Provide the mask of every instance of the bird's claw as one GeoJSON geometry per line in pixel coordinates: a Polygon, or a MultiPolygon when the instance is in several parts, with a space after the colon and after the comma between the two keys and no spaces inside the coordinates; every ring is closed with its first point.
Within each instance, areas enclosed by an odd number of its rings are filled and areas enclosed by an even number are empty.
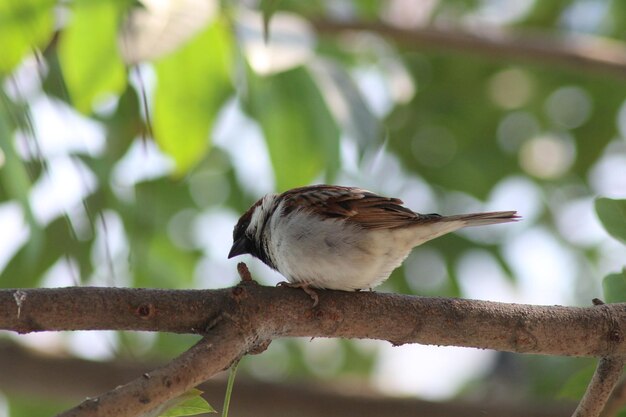
{"type": "Polygon", "coordinates": [[[276,285],[282,287],[294,288],[298,288],[303,290],[307,294],[308,294],[313,301],[313,306],[311,307],[316,307],[319,303],[319,295],[315,291],[308,283],[293,283],[285,281],[281,281],[276,285]]]}

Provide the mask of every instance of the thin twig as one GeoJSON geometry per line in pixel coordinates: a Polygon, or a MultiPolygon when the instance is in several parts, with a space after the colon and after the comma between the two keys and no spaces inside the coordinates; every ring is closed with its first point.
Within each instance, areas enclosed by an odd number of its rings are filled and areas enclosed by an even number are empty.
{"type": "Polygon", "coordinates": [[[253,281],[253,279],[249,270],[247,266],[244,262],[239,262],[237,265],[237,270],[240,277],[241,281],[248,282],[253,281]]]}
{"type": "Polygon", "coordinates": [[[229,374],[225,396],[224,400],[222,413],[222,417],[228,417],[229,411],[230,401],[232,396],[232,392],[234,384],[236,373],[239,363],[237,360],[230,368],[229,374]]]}
{"type": "Polygon", "coordinates": [[[599,417],[605,406],[622,373],[624,363],[624,359],[611,357],[602,357],[600,361],[591,381],[582,399],[574,412],[572,417],[599,417]]]}

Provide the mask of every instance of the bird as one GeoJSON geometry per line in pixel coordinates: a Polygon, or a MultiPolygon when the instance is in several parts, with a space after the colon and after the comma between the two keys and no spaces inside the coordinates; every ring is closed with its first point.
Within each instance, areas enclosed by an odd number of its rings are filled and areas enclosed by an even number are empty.
{"type": "Polygon", "coordinates": [[[327,289],[349,291],[370,290],[385,281],[394,269],[400,266],[414,248],[430,240],[465,227],[513,222],[520,219],[516,211],[498,211],[444,216],[437,214],[420,214],[404,206],[401,199],[381,196],[361,188],[335,185],[318,184],[291,189],[282,193],[270,193],[259,199],[240,217],[233,230],[233,243],[228,255],[228,259],[245,254],[250,254],[284,276],[288,281],[279,284],[303,289],[314,301],[314,307],[318,304],[319,297],[314,289],[327,289]]]}

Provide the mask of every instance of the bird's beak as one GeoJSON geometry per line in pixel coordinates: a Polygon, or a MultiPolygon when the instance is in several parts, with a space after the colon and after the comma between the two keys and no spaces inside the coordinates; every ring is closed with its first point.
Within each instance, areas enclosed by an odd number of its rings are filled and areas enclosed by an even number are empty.
{"type": "Polygon", "coordinates": [[[242,237],[240,238],[234,242],[228,255],[228,259],[232,258],[236,256],[244,254],[249,253],[249,241],[246,237],[242,237]]]}

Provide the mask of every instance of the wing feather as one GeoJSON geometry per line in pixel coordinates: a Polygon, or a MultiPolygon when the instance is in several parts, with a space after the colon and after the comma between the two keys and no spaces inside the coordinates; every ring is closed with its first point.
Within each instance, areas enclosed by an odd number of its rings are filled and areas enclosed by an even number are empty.
{"type": "Polygon", "coordinates": [[[342,218],[349,222],[353,222],[364,228],[371,229],[395,228],[408,226],[417,223],[426,216],[422,216],[403,206],[402,199],[383,197],[363,189],[351,187],[320,185],[306,187],[296,188],[283,193],[285,203],[284,208],[286,214],[296,209],[307,210],[314,213],[333,218],[342,218]]]}
{"type": "Polygon", "coordinates": [[[417,213],[403,206],[403,201],[397,198],[383,197],[369,191],[360,188],[329,185],[314,185],[294,189],[287,191],[280,196],[284,201],[283,210],[285,215],[294,210],[305,210],[319,215],[326,218],[340,218],[366,229],[389,229],[407,227],[422,224],[449,222],[464,222],[461,227],[494,224],[516,221],[521,218],[513,211],[475,213],[447,216],[442,216],[438,214],[423,214],[417,213]]]}

